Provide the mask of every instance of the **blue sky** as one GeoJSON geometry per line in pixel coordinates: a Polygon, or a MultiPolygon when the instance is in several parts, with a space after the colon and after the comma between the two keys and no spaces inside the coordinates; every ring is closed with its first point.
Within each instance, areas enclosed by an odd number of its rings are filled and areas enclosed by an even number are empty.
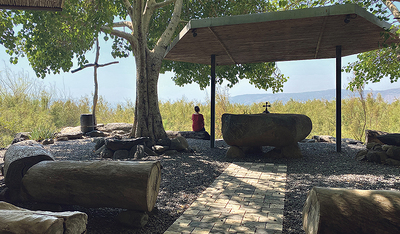
{"type": "MultiPolygon", "coordinates": [[[[101,50],[99,63],[101,64],[119,60],[119,63],[98,69],[99,95],[103,96],[107,101],[113,104],[118,103],[123,103],[127,100],[135,101],[135,88],[136,68],[133,56],[122,59],[115,59],[110,55],[111,41],[100,41],[101,50]]],[[[293,93],[324,90],[335,88],[335,59],[321,59],[319,60],[309,60],[282,62],[278,63],[279,70],[290,78],[284,85],[283,91],[286,93],[293,93]]],[[[55,75],[49,75],[42,81],[45,85],[57,87],[58,92],[73,98],[79,98],[83,96],[87,96],[91,97],[94,91],[93,74],[93,68],[87,68],[73,74],[69,72],[55,75]]],[[[201,90],[197,84],[192,84],[182,87],[176,86],[171,79],[172,73],[160,74],[158,93],[159,91],[159,99],[163,101],[175,101],[184,98],[189,101],[204,102],[210,97],[210,87],[205,90],[201,90]]],[[[13,65],[9,63],[9,56],[5,53],[4,48],[0,48],[0,60],[5,61],[0,67],[0,71],[5,66],[7,66],[16,72],[23,70],[29,74],[32,78],[38,79],[25,58],[21,58],[17,65],[13,65]]],[[[244,80],[227,91],[232,96],[247,94],[256,94],[271,93],[271,91],[266,91],[257,89],[244,80]]],[[[389,79],[384,79],[380,83],[370,84],[366,86],[366,90],[382,90],[396,88],[400,88],[400,83],[390,83],[389,79]]],[[[351,75],[344,73],[342,75],[342,87],[346,88],[351,75]]],[[[343,65],[356,60],[356,55],[342,58],[343,65]]],[[[94,62],[94,50],[87,54],[89,62],[94,62]]]]}

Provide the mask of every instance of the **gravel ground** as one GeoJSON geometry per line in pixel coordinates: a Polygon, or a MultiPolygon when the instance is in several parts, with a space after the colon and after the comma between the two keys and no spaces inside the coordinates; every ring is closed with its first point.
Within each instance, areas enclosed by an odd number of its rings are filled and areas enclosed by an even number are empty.
{"type": "MultiPolygon", "coordinates": [[[[263,158],[256,155],[250,156],[242,161],[282,163],[287,165],[287,180],[284,215],[283,233],[305,233],[302,229],[302,211],[308,192],[313,186],[350,188],[355,189],[375,189],[400,190],[400,184],[399,167],[390,166],[356,161],[353,156],[360,150],[366,147],[362,145],[352,145],[342,144],[342,152],[337,154],[335,144],[329,143],[299,143],[304,157],[300,159],[287,160],[281,159],[263,158]]],[[[188,139],[189,145],[196,152],[192,153],[181,153],[170,156],[150,156],[143,160],[160,160],[163,167],[160,190],[155,210],[151,213],[148,224],[142,229],[132,229],[121,226],[113,219],[122,209],[100,208],[67,207],[67,209],[85,211],[89,216],[88,233],[162,233],[184,212],[203,190],[209,186],[213,181],[229,164],[225,158],[225,154],[228,147],[222,140],[217,140],[215,149],[210,149],[209,141],[188,139]]],[[[94,144],[90,138],[81,140],[72,140],[65,142],[58,142],[49,146],[44,146],[59,160],[89,160],[98,159],[93,153],[94,144]]],[[[4,187],[2,177],[0,177],[0,192],[4,187]]],[[[269,151],[272,147],[265,147],[263,151],[269,151]]],[[[0,150],[0,158],[4,154],[5,150],[0,150]]]]}

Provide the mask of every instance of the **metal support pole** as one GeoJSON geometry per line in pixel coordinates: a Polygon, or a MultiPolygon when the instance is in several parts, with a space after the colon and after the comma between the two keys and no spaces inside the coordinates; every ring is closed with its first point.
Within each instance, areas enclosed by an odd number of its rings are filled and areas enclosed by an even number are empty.
{"type": "Polygon", "coordinates": [[[214,148],[215,140],[215,88],[216,84],[215,76],[216,58],[215,54],[211,55],[211,113],[210,132],[211,130],[210,137],[210,147],[213,148],[214,148]]]}
{"type": "Polygon", "coordinates": [[[336,150],[337,152],[341,152],[341,61],[342,47],[340,46],[336,46],[336,150]]]}

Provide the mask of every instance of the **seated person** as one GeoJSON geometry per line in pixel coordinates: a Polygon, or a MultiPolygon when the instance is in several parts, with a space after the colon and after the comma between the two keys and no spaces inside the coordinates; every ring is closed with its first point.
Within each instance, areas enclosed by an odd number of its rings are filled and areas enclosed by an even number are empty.
{"type": "Polygon", "coordinates": [[[194,107],[195,112],[196,113],[192,114],[192,122],[193,120],[192,126],[192,130],[196,132],[203,131],[205,131],[204,124],[204,119],[203,115],[198,112],[200,112],[200,108],[197,106],[194,107]]]}

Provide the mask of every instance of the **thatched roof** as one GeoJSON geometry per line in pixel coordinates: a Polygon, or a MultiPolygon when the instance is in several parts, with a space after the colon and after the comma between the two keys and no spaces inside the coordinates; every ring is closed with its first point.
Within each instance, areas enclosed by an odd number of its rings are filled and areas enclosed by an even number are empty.
{"type": "Polygon", "coordinates": [[[11,9],[32,10],[42,10],[57,11],[61,11],[63,7],[64,1],[65,0],[0,0],[0,8],[7,9],[11,9]]]}

